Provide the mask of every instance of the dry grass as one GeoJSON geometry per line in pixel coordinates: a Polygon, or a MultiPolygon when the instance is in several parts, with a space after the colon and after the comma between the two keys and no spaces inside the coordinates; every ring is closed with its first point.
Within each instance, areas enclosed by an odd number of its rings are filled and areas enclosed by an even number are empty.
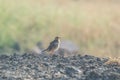
{"type": "Polygon", "coordinates": [[[104,63],[107,65],[120,65],[120,58],[108,58],[110,59],[106,62],[104,63]]]}
{"type": "Polygon", "coordinates": [[[10,46],[16,41],[20,43],[23,51],[25,47],[26,48],[32,48],[35,44],[35,43],[39,41],[43,41],[45,45],[45,46],[57,35],[62,36],[63,39],[68,39],[74,42],[79,45],[81,50],[86,52],[87,53],[98,56],[120,56],[120,36],[119,38],[120,30],[120,9],[119,11],[120,6],[120,2],[117,0],[112,1],[108,0],[99,0],[101,1],[95,0],[88,1],[86,0],[35,0],[19,0],[21,1],[15,0],[0,0],[0,5],[1,9],[0,14],[1,19],[0,26],[0,37],[1,37],[0,41],[0,45],[1,47],[5,46],[10,46]]]}

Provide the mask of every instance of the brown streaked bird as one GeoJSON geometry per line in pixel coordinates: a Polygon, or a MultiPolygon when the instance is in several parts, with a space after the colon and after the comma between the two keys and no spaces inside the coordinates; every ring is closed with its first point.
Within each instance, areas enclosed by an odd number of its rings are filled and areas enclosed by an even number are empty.
{"type": "Polygon", "coordinates": [[[50,44],[47,49],[46,49],[41,52],[45,52],[46,51],[52,54],[59,49],[60,43],[60,37],[55,37],[55,39],[51,42],[50,43],[50,44]]]}

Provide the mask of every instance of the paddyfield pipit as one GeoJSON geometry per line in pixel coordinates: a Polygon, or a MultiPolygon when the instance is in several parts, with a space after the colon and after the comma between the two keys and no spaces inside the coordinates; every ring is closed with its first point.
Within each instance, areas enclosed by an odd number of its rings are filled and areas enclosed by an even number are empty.
{"type": "Polygon", "coordinates": [[[55,37],[55,39],[51,42],[50,43],[47,49],[46,49],[41,52],[45,52],[46,51],[52,54],[59,49],[60,43],[60,37],[55,37]]]}

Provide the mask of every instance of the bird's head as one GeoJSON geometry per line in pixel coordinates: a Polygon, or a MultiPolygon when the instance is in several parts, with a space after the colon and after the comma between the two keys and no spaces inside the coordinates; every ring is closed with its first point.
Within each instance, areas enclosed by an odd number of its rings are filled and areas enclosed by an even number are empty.
{"type": "Polygon", "coordinates": [[[55,40],[59,40],[61,38],[57,36],[56,38],[55,36],[55,40]]]}

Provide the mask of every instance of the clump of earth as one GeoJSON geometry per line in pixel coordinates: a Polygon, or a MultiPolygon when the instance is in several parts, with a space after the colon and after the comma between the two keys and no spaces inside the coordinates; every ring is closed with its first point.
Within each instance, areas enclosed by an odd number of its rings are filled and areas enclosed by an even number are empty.
{"type": "Polygon", "coordinates": [[[88,55],[76,55],[64,57],[64,56],[57,55],[39,54],[34,54],[26,53],[19,55],[21,54],[6,55],[0,55],[0,80],[120,80],[120,65],[116,64],[104,64],[110,59],[108,58],[101,58],[88,55]]]}

